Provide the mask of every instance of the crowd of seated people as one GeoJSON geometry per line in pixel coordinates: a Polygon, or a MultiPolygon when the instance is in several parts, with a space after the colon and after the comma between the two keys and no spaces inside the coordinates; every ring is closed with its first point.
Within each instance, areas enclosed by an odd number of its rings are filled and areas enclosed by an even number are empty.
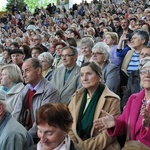
{"type": "Polygon", "coordinates": [[[14,4],[13,12],[4,14],[0,19],[0,113],[0,149],[19,150],[91,150],[119,150],[124,146],[127,133],[127,123],[130,122],[130,140],[139,141],[150,148],[150,143],[148,139],[150,134],[150,97],[149,99],[150,80],[150,5],[148,1],[133,0],[131,1],[114,0],[100,1],[94,0],[89,3],[83,1],[79,4],[74,4],[68,10],[66,6],[60,7],[50,4],[45,8],[36,8],[33,14],[26,10],[22,12],[14,4]],[[118,136],[123,139],[119,141],[118,136]]]}

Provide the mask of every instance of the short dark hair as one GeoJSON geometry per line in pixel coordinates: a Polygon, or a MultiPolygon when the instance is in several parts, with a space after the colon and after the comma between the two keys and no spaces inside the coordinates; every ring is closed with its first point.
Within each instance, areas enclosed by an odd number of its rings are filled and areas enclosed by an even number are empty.
{"type": "Polygon", "coordinates": [[[17,42],[14,42],[10,43],[10,47],[12,44],[14,47],[19,49],[19,44],[17,42]]]}
{"type": "Polygon", "coordinates": [[[116,17],[112,20],[115,21],[120,21],[120,18],[118,17],[116,17]]]}
{"type": "Polygon", "coordinates": [[[77,47],[77,44],[75,39],[73,38],[68,38],[67,37],[66,42],[69,42],[67,43],[71,46],[77,47]]]}
{"type": "Polygon", "coordinates": [[[57,103],[53,104],[52,103],[48,103],[42,106],[37,110],[36,119],[36,124],[38,125],[43,123],[47,123],[50,127],[51,126],[57,127],[64,131],[68,132],[70,129],[73,122],[73,119],[71,114],[66,104],[57,103]]]}
{"type": "Polygon", "coordinates": [[[33,47],[32,47],[30,51],[31,54],[32,52],[32,50],[35,49],[39,51],[40,54],[41,52],[42,54],[43,50],[41,47],[37,46],[33,47]]]}

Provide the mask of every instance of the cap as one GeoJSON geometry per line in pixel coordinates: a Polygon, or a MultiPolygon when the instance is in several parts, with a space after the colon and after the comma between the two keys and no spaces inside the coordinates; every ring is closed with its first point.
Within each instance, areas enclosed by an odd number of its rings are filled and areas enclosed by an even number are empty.
{"type": "Polygon", "coordinates": [[[150,67],[150,57],[146,57],[140,60],[139,69],[142,69],[146,67],[150,67]]]}
{"type": "Polygon", "coordinates": [[[10,55],[13,54],[17,53],[24,54],[24,52],[20,49],[12,49],[14,50],[10,50],[10,55]]]}

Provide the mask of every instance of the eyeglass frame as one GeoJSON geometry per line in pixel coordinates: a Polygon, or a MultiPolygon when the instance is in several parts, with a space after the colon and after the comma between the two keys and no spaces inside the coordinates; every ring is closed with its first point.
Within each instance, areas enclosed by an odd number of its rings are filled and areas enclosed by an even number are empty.
{"type": "Polygon", "coordinates": [[[142,75],[147,75],[145,74],[150,73],[150,68],[149,70],[145,69],[140,69],[139,73],[142,75]]]}
{"type": "Polygon", "coordinates": [[[65,57],[66,58],[73,56],[75,56],[75,54],[64,54],[66,55],[61,55],[61,58],[65,57]]]}

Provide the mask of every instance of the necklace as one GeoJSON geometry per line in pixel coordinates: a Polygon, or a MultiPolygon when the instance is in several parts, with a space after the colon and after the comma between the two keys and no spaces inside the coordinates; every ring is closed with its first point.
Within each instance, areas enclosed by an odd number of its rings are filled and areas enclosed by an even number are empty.
{"type": "Polygon", "coordinates": [[[149,106],[150,101],[146,100],[144,96],[144,99],[142,101],[142,105],[140,111],[140,115],[141,115],[143,110],[145,109],[148,104],[149,106]]]}

